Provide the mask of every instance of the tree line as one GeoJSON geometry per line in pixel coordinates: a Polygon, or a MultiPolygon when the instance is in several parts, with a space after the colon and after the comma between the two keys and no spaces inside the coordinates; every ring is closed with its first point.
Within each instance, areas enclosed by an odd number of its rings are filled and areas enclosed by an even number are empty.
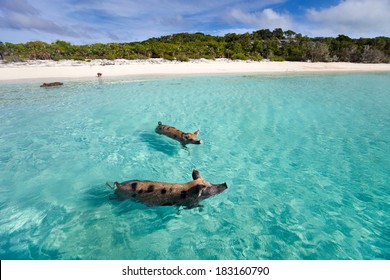
{"type": "Polygon", "coordinates": [[[279,27],[272,31],[265,29],[243,34],[230,33],[223,36],[216,36],[199,33],[181,33],[149,39],[141,42],[74,45],[64,41],[58,40],[50,44],[42,41],[35,41],[24,43],[16,43],[0,42],[0,59],[4,62],[14,62],[30,60],[57,60],[68,59],[81,60],[104,59],[134,59],[163,58],[169,60],[185,61],[202,58],[210,59],[223,58],[245,60],[295,61],[332,62],[390,63],[390,38],[386,37],[366,38],[353,39],[345,35],[340,35],[335,38],[331,37],[320,37],[310,38],[290,30],[284,31],[279,27]]]}

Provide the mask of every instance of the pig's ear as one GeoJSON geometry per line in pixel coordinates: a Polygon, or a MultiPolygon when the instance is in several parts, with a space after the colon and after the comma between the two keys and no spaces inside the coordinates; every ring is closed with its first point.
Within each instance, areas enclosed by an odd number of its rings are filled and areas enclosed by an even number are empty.
{"type": "Polygon", "coordinates": [[[193,133],[193,134],[198,135],[199,131],[200,130],[198,130],[193,133]]]}
{"type": "Polygon", "coordinates": [[[193,169],[192,172],[192,176],[193,180],[195,180],[201,178],[202,178],[200,174],[200,172],[195,169],[193,169]]]}

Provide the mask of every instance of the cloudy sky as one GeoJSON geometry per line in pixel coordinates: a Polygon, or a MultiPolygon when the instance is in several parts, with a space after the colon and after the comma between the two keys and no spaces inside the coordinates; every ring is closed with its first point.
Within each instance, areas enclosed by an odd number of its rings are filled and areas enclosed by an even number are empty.
{"type": "Polygon", "coordinates": [[[321,36],[335,36],[343,34],[354,38],[384,36],[390,37],[390,0],[203,0],[0,0],[0,41],[16,43],[38,40],[52,42],[59,39],[76,44],[141,41],[153,37],[182,32],[201,32],[214,35],[223,35],[227,33],[239,33],[252,32],[256,30],[281,28],[285,30],[290,29],[298,33],[312,37],[321,36]]]}

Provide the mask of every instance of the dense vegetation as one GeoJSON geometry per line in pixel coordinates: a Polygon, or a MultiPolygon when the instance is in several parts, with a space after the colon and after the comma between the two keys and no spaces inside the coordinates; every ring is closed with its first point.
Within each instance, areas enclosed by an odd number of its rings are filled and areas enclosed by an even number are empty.
{"type": "Polygon", "coordinates": [[[384,37],[353,39],[341,34],[336,38],[323,37],[311,38],[298,34],[291,30],[285,31],[278,28],[272,31],[265,29],[256,31],[252,33],[239,34],[231,33],[224,36],[214,36],[201,33],[190,34],[182,33],[156,38],[152,38],[142,42],[80,45],[73,45],[67,42],[59,40],[50,44],[40,41],[29,42],[22,44],[4,43],[0,42],[0,58],[5,62],[12,62],[30,60],[51,60],[72,59],[79,60],[102,59],[134,59],[161,58],[172,60],[188,61],[190,59],[204,58],[209,59],[223,58],[247,60],[247,59],[256,60],[269,59],[273,61],[319,61],[328,62],[335,61],[373,63],[390,63],[390,38],[384,37]]]}

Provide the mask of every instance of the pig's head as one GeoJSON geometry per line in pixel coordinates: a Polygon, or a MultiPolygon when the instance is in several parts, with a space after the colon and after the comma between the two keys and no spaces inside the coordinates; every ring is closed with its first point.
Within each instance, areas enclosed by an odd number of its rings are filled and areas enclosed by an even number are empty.
{"type": "Polygon", "coordinates": [[[194,169],[192,171],[193,182],[195,186],[199,188],[199,201],[202,200],[206,199],[210,197],[218,194],[221,193],[228,188],[227,184],[226,183],[218,184],[213,184],[205,180],[201,177],[200,172],[194,169]]]}
{"type": "Polygon", "coordinates": [[[189,144],[202,144],[202,140],[197,139],[197,136],[199,132],[199,130],[198,130],[193,133],[183,133],[183,137],[182,141],[184,145],[189,144]]]}

